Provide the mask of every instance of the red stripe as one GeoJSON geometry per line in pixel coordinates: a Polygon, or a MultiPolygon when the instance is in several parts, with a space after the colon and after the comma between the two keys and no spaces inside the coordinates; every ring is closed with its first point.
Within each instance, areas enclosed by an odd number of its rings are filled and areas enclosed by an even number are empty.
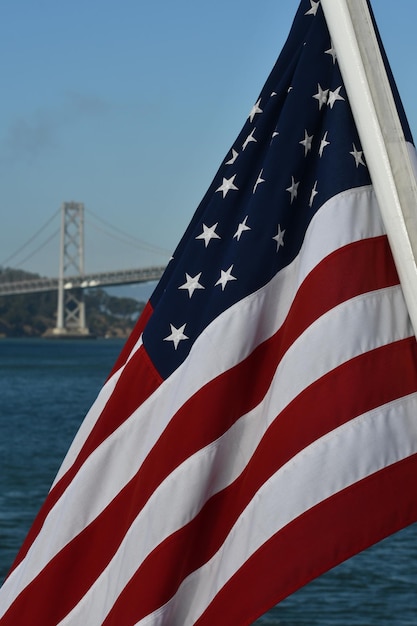
{"type": "Polygon", "coordinates": [[[282,412],[268,430],[244,472],[231,486],[212,497],[194,519],[158,546],[149,556],[122,593],[105,622],[105,626],[132,625],[167,602],[175,593],[184,578],[207,562],[221,546],[238,517],[264,483],[286,462],[301,450],[323,435],[351,419],[384,403],[417,391],[417,348],[414,339],[408,339],[379,349],[356,358],[330,373],[309,387],[282,412]],[[352,395],[351,390],[362,388],[364,380],[370,381],[360,393],[352,395]],[[395,374],[390,369],[393,362],[401,364],[395,374]],[[144,590],[138,598],[138,589],[144,590]]]}
{"type": "Polygon", "coordinates": [[[144,329],[153,313],[153,309],[150,301],[148,301],[134,327],[110,373],[109,378],[125,364],[133,349],[142,334],[144,329]]]}
{"type": "MultiPolygon", "coordinates": [[[[197,517],[154,550],[124,591],[104,624],[128,626],[166,602],[175,593],[182,579],[212,556],[221,544],[237,517],[263,482],[284,462],[318,437],[354,416],[372,408],[380,403],[417,390],[416,347],[414,339],[407,339],[356,358],[312,385],[291,404],[272,425],[244,473],[231,487],[211,498],[197,517]],[[379,384],[367,385],[366,394],[351,395],[351,385],[361,385],[364,380],[378,380],[379,384]],[[404,369],[398,368],[394,377],[390,366],[394,363],[405,364],[404,369]]],[[[127,511],[131,507],[134,516],[136,494],[131,491],[133,483],[117,499],[117,506],[111,506],[52,561],[47,569],[24,591],[16,604],[3,619],[5,625],[18,623],[27,615],[20,613],[26,606],[33,620],[38,613],[44,625],[58,623],[94,581],[96,576],[107,564],[106,548],[112,553],[117,547],[119,533],[125,534],[132,520],[130,515],[122,516],[119,511],[127,511]],[[62,578],[70,579],[73,574],[74,580],[69,591],[62,582],[62,578]],[[60,596],[60,602],[50,607],[48,597],[60,596]],[[41,591],[48,588],[47,598],[41,591]],[[50,622],[45,618],[51,610],[50,622]]]]}
{"type": "Polygon", "coordinates": [[[14,563],[11,571],[22,561],[31,545],[40,531],[45,520],[50,511],[62,495],[90,454],[128,418],[138,406],[146,400],[157,388],[161,384],[162,380],[156,371],[143,346],[141,347],[127,364],[112,394],[73,465],[50,492],[43,506],[40,510],[20,551],[14,563]]]}
{"type": "MultiPolygon", "coordinates": [[[[106,511],[57,556],[50,565],[22,595],[28,598],[25,602],[34,607],[42,595],[41,587],[49,587],[59,580],[59,572],[64,572],[66,577],[76,554],[80,560],[77,565],[83,572],[83,577],[78,577],[78,584],[57,608],[60,619],[76,603],[109,560],[120,543],[126,531],[154,489],[183,459],[214,439],[227,429],[231,423],[263,397],[280,356],[304,328],[308,326],[315,318],[339,302],[371,288],[377,288],[398,282],[392,262],[384,263],[387,247],[385,238],[351,245],[333,255],[310,275],[297,296],[288,319],[282,330],[269,342],[260,347],[242,364],[204,389],[192,399],[174,419],[144,464],[139,475],[126,486],[106,511]],[[216,423],[212,418],[214,398],[219,398],[219,406],[224,406],[224,398],[232,396],[235,400],[241,396],[242,389],[251,391],[241,399],[242,404],[234,414],[220,414],[216,423]],[[199,414],[198,429],[194,434],[190,432],[189,414],[199,414]],[[336,276],[352,274],[355,278],[355,288],[346,280],[342,285],[336,276]],[[318,286],[327,284],[327,298],[316,298],[318,286]],[[262,376],[258,377],[259,384],[253,385],[253,374],[262,363],[262,376]],[[374,265],[370,260],[375,261],[378,272],[374,275],[363,270],[374,265]],[[171,441],[181,441],[181,447],[171,445],[171,441]],[[109,540],[103,543],[102,538],[107,534],[109,528],[109,540]],[[96,546],[94,538],[95,533],[98,538],[96,546]],[[79,566],[85,559],[85,567],[79,566]]],[[[123,409],[123,400],[115,390],[111,405],[117,417],[126,413],[123,409]]],[[[69,483],[68,475],[75,474],[75,470],[68,473],[52,492],[48,504],[59,497],[64,483],[69,483]]],[[[123,394],[129,396],[135,387],[130,379],[127,385],[123,385],[123,394]]],[[[143,375],[136,377],[132,359],[127,366],[138,381],[143,375]]],[[[108,416],[109,422],[113,417],[108,404],[102,417],[108,416]]],[[[132,401],[129,409],[138,404],[132,401]]],[[[97,439],[104,439],[99,431],[97,439]]],[[[113,425],[106,431],[111,433],[113,425]]]]}
{"type": "Polygon", "coordinates": [[[298,589],[338,564],[375,543],[417,521],[417,500],[415,496],[415,484],[417,472],[417,454],[368,477],[321,503],[298,518],[279,532],[255,553],[217,595],[195,626],[229,626],[233,624],[248,626],[261,615],[298,589]]]}
{"type": "MultiPolygon", "coordinates": [[[[321,262],[304,282],[295,299],[287,320],[281,332],[277,333],[273,345],[260,346],[242,367],[257,372],[262,365],[264,375],[255,379],[250,375],[251,384],[243,388],[252,398],[239,394],[243,408],[235,404],[224,422],[218,421],[220,428],[217,436],[224,432],[233,421],[257,403],[264,393],[275,370],[277,359],[273,361],[267,373],[267,360],[265,353],[269,349],[276,357],[278,349],[282,353],[309,324],[333,306],[358,294],[399,283],[386,236],[356,242],[338,250],[321,262]],[[354,276],[354,281],[346,280],[341,283],[340,276],[354,276]],[[364,271],[365,267],[375,271],[364,271]]],[[[113,393],[74,464],[54,487],[39,512],[13,565],[12,570],[22,561],[49,513],[93,450],[99,445],[139,407],[156,389],[162,381],[142,346],[128,363],[113,393]]],[[[183,456],[174,460],[174,464],[162,464],[158,455],[151,473],[154,481],[148,483],[156,486],[174,467],[196,449],[196,441],[192,440],[193,449],[189,452],[183,444],[183,456]]],[[[222,398],[227,397],[229,381],[227,376],[214,381],[215,386],[224,385],[224,393],[216,392],[222,398]]],[[[138,329],[151,314],[152,310],[149,304],[138,322],[138,329]]],[[[207,395],[207,408],[211,409],[212,388],[208,386],[201,392],[207,395]]],[[[177,455],[178,449],[173,450],[168,441],[163,457],[167,461],[171,452],[177,455]]],[[[202,429],[197,435],[204,446],[207,441],[202,429]]],[[[199,421],[198,428],[202,427],[203,422],[199,421]]],[[[213,424],[210,417],[207,424],[213,424]]],[[[148,463],[152,463],[152,454],[148,463]]],[[[242,378],[239,371],[237,378],[242,378]]]]}

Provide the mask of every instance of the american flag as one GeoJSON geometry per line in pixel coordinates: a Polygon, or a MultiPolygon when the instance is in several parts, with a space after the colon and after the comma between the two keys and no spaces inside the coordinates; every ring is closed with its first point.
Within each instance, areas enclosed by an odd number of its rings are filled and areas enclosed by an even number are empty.
{"type": "MultiPolygon", "coordinates": [[[[416,344],[333,46],[319,2],[302,0],[287,42],[233,147],[227,154],[116,365],[77,434],[45,502],[0,593],[0,625],[93,625],[246,625],[301,586],[371,544],[417,520],[417,353],[416,344]]],[[[412,140],[398,99],[406,140],[412,140]]]]}

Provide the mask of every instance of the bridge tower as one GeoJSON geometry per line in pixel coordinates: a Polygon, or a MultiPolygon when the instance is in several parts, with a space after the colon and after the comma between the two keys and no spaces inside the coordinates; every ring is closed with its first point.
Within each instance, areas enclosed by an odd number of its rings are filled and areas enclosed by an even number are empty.
{"type": "Polygon", "coordinates": [[[84,289],[71,289],[68,279],[69,275],[82,277],[84,273],[84,204],[75,202],[64,202],[61,207],[61,234],[58,290],[57,325],[52,334],[59,336],[89,336],[89,331],[86,325],[84,294],[84,289]]]}

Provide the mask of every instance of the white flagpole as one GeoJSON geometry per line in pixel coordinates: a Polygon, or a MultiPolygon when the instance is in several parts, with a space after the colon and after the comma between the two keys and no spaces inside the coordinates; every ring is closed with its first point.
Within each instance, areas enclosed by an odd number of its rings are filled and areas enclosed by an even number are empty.
{"type": "Polygon", "coordinates": [[[417,185],[416,180],[417,164],[415,149],[406,142],[379,47],[368,5],[366,0],[322,0],[322,5],[352,110],[394,258],[414,331],[417,336],[417,185]]]}

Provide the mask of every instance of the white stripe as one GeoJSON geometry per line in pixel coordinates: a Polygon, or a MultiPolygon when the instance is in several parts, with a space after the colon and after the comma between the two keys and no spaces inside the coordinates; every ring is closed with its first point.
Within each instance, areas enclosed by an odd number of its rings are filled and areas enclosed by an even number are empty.
{"type": "Polygon", "coordinates": [[[74,480],[47,518],[41,534],[0,592],[0,598],[10,590],[10,598],[14,599],[21,589],[35,577],[52,556],[93,520],[133,476],[175,412],[185,403],[188,398],[210,380],[244,358],[257,344],[273,334],[285,318],[298,285],[321,259],[339,247],[355,240],[383,233],[372,191],[368,188],[346,192],[325,205],[310,225],[300,256],[267,286],[230,309],[212,323],[195,344],[187,360],[119,429],[91,454],[74,480]],[[257,318],[256,328],[266,329],[254,339],[247,336],[247,329],[253,327],[250,321],[257,318]],[[223,355],[221,360],[217,348],[222,345],[223,355]],[[100,478],[101,490],[96,490],[97,478],[100,478]],[[227,327],[227,341],[224,331],[227,327]]]}
{"type": "Polygon", "coordinates": [[[417,335],[417,186],[408,151],[401,122],[369,6],[367,0],[322,0],[322,6],[330,36],[333,41],[342,77],[371,178],[373,182],[408,308],[417,335]]]}
{"type": "Polygon", "coordinates": [[[99,418],[114,390],[119,380],[126,365],[141,346],[142,344],[142,335],[141,335],[126,360],[126,363],[120,368],[106,381],[97,398],[84,419],[65,457],[51,488],[58,482],[75,461],[78,455],[99,418]]]}
{"type": "Polygon", "coordinates": [[[94,403],[81,424],[57,474],[51,488],[52,489],[55,485],[74,462],[82,447],[95,425],[113,392],[121,374],[119,369],[110,379],[106,381],[99,393],[94,403]]]}
{"type": "Polygon", "coordinates": [[[286,525],[306,511],[335,494],[372,474],[417,452],[417,393],[359,417],[324,436],[296,456],[264,484],[238,520],[222,547],[210,561],[186,579],[173,599],[159,610],[138,622],[141,626],[150,625],[191,626],[201,615],[219,591],[255,551],[286,525]]]}
{"type": "Polygon", "coordinates": [[[399,286],[362,296],[336,307],[318,320],[293,344],[281,362],[268,393],[258,407],[242,418],[222,437],[187,460],[162,483],[132,525],[113,560],[79,604],[59,625],[67,626],[85,621],[92,625],[101,623],[123,589],[148,554],[170,535],[194,518],[208,499],[215,493],[228,486],[238,477],[249,461],[266,430],[282,410],[304,389],[318,378],[347,360],[394,340],[398,340],[412,334],[399,286]],[[146,536],[146,546],[142,540],[146,536]]]}
{"type": "MultiPolygon", "coordinates": [[[[299,286],[314,267],[325,257],[341,247],[355,241],[385,234],[372,187],[367,186],[346,191],[329,200],[314,217],[307,231],[303,247],[294,262],[277,275],[270,283],[223,313],[200,336],[187,360],[163,386],[179,387],[177,380],[181,380],[181,395],[175,394],[178,399],[176,410],[194,393],[210,380],[227,370],[243,359],[260,343],[275,333],[284,320],[299,286]],[[256,328],[259,333],[248,336],[247,330],[253,319],[257,319],[256,328]],[[213,345],[212,354],[208,354],[208,345],[213,345]],[[223,347],[221,355],[218,349],[219,344],[223,347]],[[244,335],[248,341],[240,341],[244,335]]],[[[65,459],[56,479],[61,478],[74,461],[102,411],[108,398],[108,393],[98,398],[97,404],[92,407],[65,459]]],[[[114,375],[120,377],[124,367],[114,375]]]]}

